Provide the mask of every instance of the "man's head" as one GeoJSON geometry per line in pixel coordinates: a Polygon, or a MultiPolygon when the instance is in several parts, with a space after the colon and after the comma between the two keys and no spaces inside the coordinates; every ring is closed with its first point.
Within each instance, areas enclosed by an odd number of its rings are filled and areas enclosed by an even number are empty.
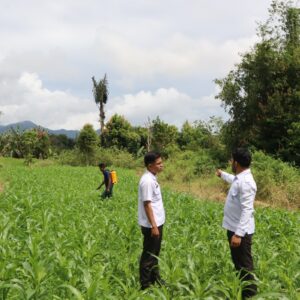
{"type": "Polygon", "coordinates": [[[154,174],[161,172],[163,168],[162,157],[161,159],[161,154],[157,152],[149,152],[145,154],[144,158],[144,162],[147,169],[154,174]]]}
{"type": "Polygon", "coordinates": [[[252,159],[251,154],[248,149],[244,148],[236,148],[232,153],[232,170],[234,173],[238,173],[241,171],[250,167],[252,159]]]}
{"type": "Polygon", "coordinates": [[[103,163],[99,163],[98,165],[101,171],[104,171],[106,167],[107,166],[103,163]]]}

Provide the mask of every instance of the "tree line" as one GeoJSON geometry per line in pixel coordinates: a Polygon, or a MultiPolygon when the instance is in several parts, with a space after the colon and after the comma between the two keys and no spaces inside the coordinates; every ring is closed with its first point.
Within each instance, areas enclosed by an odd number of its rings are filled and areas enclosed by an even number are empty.
{"type": "Polygon", "coordinates": [[[175,126],[167,123],[163,121],[158,117],[150,122],[149,127],[134,126],[123,116],[115,114],[110,119],[105,125],[103,132],[99,136],[91,124],[85,124],[74,141],[63,134],[59,135],[49,135],[48,132],[41,128],[36,128],[23,131],[16,129],[11,129],[10,131],[0,135],[0,153],[4,156],[9,156],[17,158],[22,158],[31,157],[44,159],[52,156],[59,155],[61,151],[77,148],[83,154],[92,156],[96,149],[100,147],[126,151],[137,157],[141,155],[150,148],[162,152],[166,157],[176,151],[185,150],[190,150],[195,151],[200,148],[205,149],[215,149],[222,148],[222,144],[219,138],[222,120],[215,118],[211,118],[209,122],[197,121],[190,123],[186,121],[180,130],[175,126]]]}

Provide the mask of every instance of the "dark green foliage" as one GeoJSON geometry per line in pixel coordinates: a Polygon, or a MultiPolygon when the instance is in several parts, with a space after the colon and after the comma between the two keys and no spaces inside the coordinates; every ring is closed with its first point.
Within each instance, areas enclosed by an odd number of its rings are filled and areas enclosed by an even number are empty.
{"type": "Polygon", "coordinates": [[[156,119],[152,121],[152,125],[151,129],[152,131],[152,145],[151,143],[152,150],[155,150],[160,152],[166,157],[172,153],[178,151],[177,141],[178,137],[178,130],[176,126],[172,125],[170,125],[164,122],[158,117],[156,119]]]}
{"type": "Polygon", "coordinates": [[[64,150],[66,150],[73,149],[75,145],[75,140],[67,137],[67,135],[63,134],[56,135],[52,134],[53,135],[49,135],[50,142],[52,147],[54,148],[52,149],[58,153],[59,153],[64,150]]]}
{"type": "Polygon", "coordinates": [[[137,154],[140,148],[145,146],[146,137],[146,133],[143,129],[138,127],[134,127],[122,116],[115,114],[111,118],[107,123],[102,135],[103,143],[104,148],[113,148],[121,150],[126,150],[130,153],[137,154]]]}
{"type": "Polygon", "coordinates": [[[48,158],[48,157],[50,153],[50,143],[49,136],[47,132],[41,129],[33,129],[34,133],[35,131],[35,135],[34,139],[36,139],[36,142],[33,148],[33,156],[36,158],[41,158],[43,159],[48,158]]]}
{"type": "Polygon", "coordinates": [[[48,134],[45,130],[38,128],[28,130],[24,131],[17,129],[12,129],[7,133],[2,134],[0,137],[0,142],[1,154],[5,156],[10,156],[16,158],[22,158],[29,157],[40,158],[44,159],[49,157],[50,153],[50,142],[48,134]]]}
{"type": "Polygon", "coordinates": [[[196,121],[192,124],[191,124],[187,121],[183,124],[180,134],[179,132],[178,143],[181,149],[186,150],[196,150],[200,148],[208,148],[212,141],[211,140],[212,136],[208,129],[205,127],[204,123],[200,121],[196,121]]]}
{"type": "Polygon", "coordinates": [[[230,154],[227,153],[222,140],[222,131],[223,123],[222,119],[215,117],[211,117],[208,122],[200,121],[196,121],[191,124],[186,121],[183,125],[177,141],[179,145],[181,150],[189,150],[197,152],[204,149],[209,151],[207,152],[213,161],[217,162],[217,166],[223,166],[227,161],[230,154]]]}
{"type": "Polygon", "coordinates": [[[253,163],[251,168],[253,172],[258,188],[257,197],[275,205],[278,203],[282,203],[285,207],[292,206],[300,207],[299,196],[300,192],[300,188],[299,184],[300,180],[300,171],[292,166],[285,163],[279,159],[275,159],[267,155],[260,151],[256,151],[253,155],[253,163]]]}
{"type": "Polygon", "coordinates": [[[201,150],[195,151],[188,150],[184,151],[179,151],[170,155],[168,159],[164,162],[165,168],[164,172],[161,175],[163,178],[171,181],[175,179],[181,178],[183,182],[188,182],[202,176],[210,176],[214,173],[216,168],[220,163],[212,158],[208,150],[201,150]]]}
{"type": "MultiPolygon", "coordinates": [[[[128,152],[113,148],[97,148],[94,154],[88,157],[89,163],[91,165],[97,166],[101,162],[105,162],[107,166],[110,166],[127,168],[133,169],[144,165],[143,164],[140,158],[138,159],[128,152]]],[[[86,155],[82,153],[77,149],[72,150],[62,151],[57,158],[58,162],[63,165],[80,166],[86,166],[86,155]]]]}
{"type": "Polygon", "coordinates": [[[79,150],[84,156],[86,161],[86,164],[91,164],[95,155],[96,149],[96,147],[98,143],[98,138],[97,134],[93,128],[93,126],[89,124],[86,124],[80,132],[76,143],[79,150]]]}
{"type": "Polygon", "coordinates": [[[1,138],[1,154],[5,156],[9,156],[17,158],[21,158],[25,156],[26,154],[24,148],[24,144],[22,140],[23,131],[22,131],[18,129],[12,129],[7,133],[5,133],[0,136],[1,138]]]}
{"type": "Polygon", "coordinates": [[[257,43],[253,49],[242,56],[242,62],[223,79],[215,81],[222,89],[218,96],[223,102],[231,117],[223,129],[224,139],[228,147],[244,145],[250,145],[289,161],[293,161],[300,165],[299,154],[300,150],[298,142],[293,143],[292,138],[296,123],[300,123],[300,79],[299,10],[274,1],[271,12],[270,18],[266,24],[260,26],[261,42],[257,43]]]}

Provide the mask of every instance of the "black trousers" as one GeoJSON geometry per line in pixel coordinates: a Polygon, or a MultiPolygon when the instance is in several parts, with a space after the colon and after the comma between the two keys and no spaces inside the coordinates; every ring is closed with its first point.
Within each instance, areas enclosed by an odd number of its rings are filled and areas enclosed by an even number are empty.
{"type": "MultiPolygon", "coordinates": [[[[252,254],[251,255],[252,238],[252,234],[247,234],[242,238],[240,247],[234,248],[230,247],[231,254],[232,260],[235,266],[235,269],[240,273],[240,277],[242,281],[252,281],[248,285],[244,287],[242,293],[243,299],[251,297],[257,294],[257,287],[254,281],[254,276],[250,273],[254,270],[252,254]]],[[[235,232],[227,231],[227,236],[230,244],[231,239],[235,232]]]]}
{"type": "Polygon", "coordinates": [[[113,187],[114,185],[112,184],[108,192],[106,189],[105,187],[105,189],[101,196],[102,199],[108,198],[112,197],[113,193],[113,187]]]}
{"type": "Polygon", "coordinates": [[[144,238],[143,243],[143,251],[140,260],[140,269],[139,267],[140,274],[140,278],[141,288],[144,289],[155,283],[160,281],[160,277],[157,257],[159,256],[161,245],[163,230],[163,225],[158,227],[159,232],[160,236],[155,238],[151,236],[151,228],[141,227],[141,230],[144,238]]]}

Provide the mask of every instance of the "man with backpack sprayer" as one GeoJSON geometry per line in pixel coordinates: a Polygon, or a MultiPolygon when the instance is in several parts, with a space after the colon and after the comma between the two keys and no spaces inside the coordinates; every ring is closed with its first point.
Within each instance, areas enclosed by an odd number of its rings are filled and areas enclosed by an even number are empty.
{"type": "Polygon", "coordinates": [[[99,163],[99,167],[101,172],[102,172],[104,179],[103,177],[103,182],[101,183],[97,189],[98,190],[104,185],[105,185],[105,189],[101,196],[103,199],[112,197],[113,193],[113,187],[114,185],[117,181],[116,177],[116,173],[115,171],[111,171],[111,173],[107,168],[106,170],[106,165],[103,163],[99,163]]]}

